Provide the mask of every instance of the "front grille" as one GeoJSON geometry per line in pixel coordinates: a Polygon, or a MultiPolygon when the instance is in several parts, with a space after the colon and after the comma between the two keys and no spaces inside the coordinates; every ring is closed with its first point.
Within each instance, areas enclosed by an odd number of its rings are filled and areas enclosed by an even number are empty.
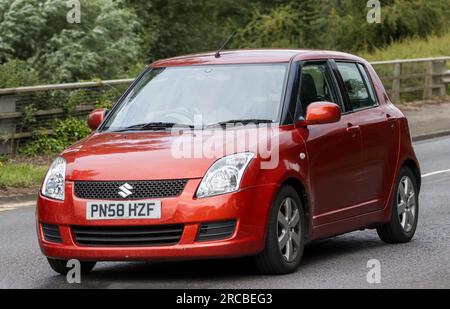
{"type": "Polygon", "coordinates": [[[82,227],[80,226],[72,228],[76,241],[79,245],[92,246],[107,246],[111,247],[126,246],[146,246],[169,245],[175,245],[180,241],[184,227],[183,225],[168,225],[164,226],[133,226],[127,227],[123,226],[115,227],[82,227]]]}
{"type": "Polygon", "coordinates": [[[44,237],[45,240],[49,242],[56,243],[62,243],[62,240],[59,228],[57,225],[43,224],[41,224],[42,229],[44,237]]]}
{"type": "Polygon", "coordinates": [[[197,241],[202,242],[200,241],[205,241],[222,240],[228,238],[232,236],[235,230],[236,226],[236,221],[227,221],[225,222],[203,223],[200,227],[200,229],[197,237],[197,241]]]}
{"type": "Polygon", "coordinates": [[[183,191],[187,182],[186,178],[178,180],[166,180],[144,181],[99,181],[91,182],[79,181],[75,182],[75,196],[79,198],[86,199],[109,200],[138,199],[166,198],[179,196],[183,191]],[[120,189],[125,184],[129,184],[132,189],[128,190],[132,193],[124,197],[120,195],[121,189],[120,189]]]}

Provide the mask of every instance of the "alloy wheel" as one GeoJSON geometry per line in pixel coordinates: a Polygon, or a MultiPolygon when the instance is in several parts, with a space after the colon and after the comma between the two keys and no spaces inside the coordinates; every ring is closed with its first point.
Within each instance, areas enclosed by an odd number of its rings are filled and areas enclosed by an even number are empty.
{"type": "Polygon", "coordinates": [[[401,179],[398,190],[397,199],[397,212],[399,217],[400,223],[404,231],[408,233],[413,229],[415,223],[416,211],[416,196],[415,191],[412,180],[407,176],[406,176],[401,179]]]}
{"type": "Polygon", "coordinates": [[[301,223],[299,209],[297,204],[292,198],[288,197],[289,198],[284,199],[280,206],[278,214],[278,224],[277,230],[278,242],[280,251],[284,258],[287,262],[291,262],[295,260],[298,254],[301,243],[301,239],[302,235],[300,223],[301,223]]]}

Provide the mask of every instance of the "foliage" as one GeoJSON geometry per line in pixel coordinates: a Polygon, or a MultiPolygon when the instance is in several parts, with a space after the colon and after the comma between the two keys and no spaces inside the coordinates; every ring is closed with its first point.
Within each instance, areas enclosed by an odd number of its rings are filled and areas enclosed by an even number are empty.
{"type": "Polygon", "coordinates": [[[33,137],[33,141],[28,144],[24,147],[19,150],[22,154],[30,156],[43,155],[51,154],[60,152],[64,150],[64,146],[63,142],[53,137],[50,137],[46,129],[39,129],[34,132],[33,137]]]}
{"type": "Polygon", "coordinates": [[[71,92],[66,101],[63,101],[62,106],[63,109],[66,115],[70,116],[74,116],[76,111],[76,107],[81,104],[85,104],[88,100],[88,98],[86,90],[76,90],[71,92]]]}
{"type": "MultiPolygon", "coordinates": [[[[4,64],[0,64],[0,88],[11,88],[20,86],[25,85],[33,85],[37,84],[39,79],[38,74],[29,64],[23,61],[16,59],[12,59],[4,64]]],[[[1,45],[1,36],[0,38],[0,47],[1,45]]]]}
{"type": "Polygon", "coordinates": [[[417,0],[397,0],[383,1],[382,8],[382,24],[369,24],[366,19],[368,11],[367,1],[355,0],[341,1],[337,0],[310,1],[283,1],[287,4],[266,10],[255,10],[251,20],[244,29],[240,31],[234,47],[292,47],[340,50],[353,52],[363,50],[370,51],[377,47],[385,46],[391,43],[411,36],[426,37],[427,35],[440,33],[448,31],[450,23],[447,17],[450,13],[450,0],[437,1],[417,0]]]}
{"type": "Polygon", "coordinates": [[[81,24],[69,24],[66,20],[67,9],[65,0],[0,0],[0,62],[7,61],[13,58],[29,61],[39,73],[40,78],[47,82],[72,82],[81,79],[88,79],[94,76],[104,79],[124,77],[130,66],[137,62],[141,41],[137,33],[139,22],[136,15],[128,8],[119,8],[117,2],[108,0],[81,0],[82,17],[81,24]]]}
{"type": "Polygon", "coordinates": [[[27,187],[39,184],[43,179],[45,175],[47,168],[46,166],[38,166],[30,164],[25,163],[15,164],[5,163],[7,164],[0,164],[0,188],[13,187],[27,187]]]}
{"type": "Polygon", "coordinates": [[[96,108],[102,108],[111,109],[113,105],[120,97],[123,93],[125,89],[121,89],[121,87],[118,88],[112,87],[108,89],[101,92],[101,94],[96,100],[95,104],[96,108]]]}
{"type": "Polygon", "coordinates": [[[359,54],[361,56],[371,61],[392,60],[396,59],[419,58],[446,56],[450,54],[449,50],[450,42],[450,32],[441,36],[435,35],[425,39],[419,38],[409,38],[392,44],[383,48],[376,48],[371,52],[369,53],[365,52],[359,54]]]}
{"type": "Polygon", "coordinates": [[[87,126],[86,121],[75,118],[71,118],[64,120],[56,120],[53,127],[54,134],[57,139],[63,142],[66,147],[76,142],[81,139],[86,137],[91,131],[87,126]]]}
{"type": "Polygon", "coordinates": [[[260,11],[256,11],[250,23],[242,30],[237,35],[234,46],[238,48],[242,47],[249,48],[257,48],[261,47],[272,48],[276,47],[283,48],[297,46],[300,44],[300,38],[301,34],[296,26],[298,17],[291,5],[287,5],[276,8],[268,13],[261,13],[260,11]]]}
{"type": "Polygon", "coordinates": [[[36,131],[31,142],[20,150],[24,155],[35,156],[39,154],[52,154],[60,152],[72,144],[85,137],[91,132],[84,121],[74,118],[69,118],[65,120],[56,120],[53,124],[53,133],[50,137],[47,130],[43,129],[40,129],[36,131]]]}
{"type": "Polygon", "coordinates": [[[100,108],[111,109],[113,105],[113,102],[111,100],[105,99],[98,99],[96,102],[95,106],[96,108],[100,108]]]}
{"type": "Polygon", "coordinates": [[[0,87],[19,86],[41,83],[58,83],[84,80],[135,77],[148,61],[193,52],[217,49],[230,34],[237,31],[237,35],[228,48],[266,47],[316,48],[369,53],[393,43],[413,37],[421,38],[448,32],[450,23],[450,0],[382,0],[382,24],[369,24],[366,19],[368,11],[366,0],[254,0],[250,1],[234,0],[188,0],[178,1],[156,0],[81,0],[81,24],[69,24],[66,20],[67,9],[65,0],[0,0],[0,64],[0,87]]]}
{"type": "Polygon", "coordinates": [[[117,101],[123,93],[125,89],[123,89],[111,87],[111,88],[108,89],[102,92],[101,96],[99,97],[99,101],[108,102],[112,103],[117,101]]]}
{"type": "Polygon", "coordinates": [[[121,5],[133,8],[138,16],[141,24],[140,33],[144,43],[143,56],[145,61],[153,61],[157,59],[194,52],[217,49],[222,43],[225,37],[229,36],[234,30],[243,27],[248,21],[254,8],[265,2],[279,3],[279,0],[271,1],[213,0],[188,0],[178,1],[156,0],[124,0],[121,5]]]}
{"type": "Polygon", "coordinates": [[[23,115],[19,124],[19,125],[22,130],[26,128],[28,128],[35,124],[37,120],[36,119],[35,115],[37,111],[37,110],[34,104],[30,104],[25,107],[23,111],[23,115]]]}

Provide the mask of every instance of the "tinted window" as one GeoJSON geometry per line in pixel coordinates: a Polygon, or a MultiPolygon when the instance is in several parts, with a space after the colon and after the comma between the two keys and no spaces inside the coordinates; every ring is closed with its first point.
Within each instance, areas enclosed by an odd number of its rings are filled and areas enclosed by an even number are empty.
{"type": "Polygon", "coordinates": [[[323,63],[319,64],[312,63],[310,64],[305,64],[302,69],[300,89],[300,101],[302,105],[303,116],[305,116],[308,105],[314,102],[325,101],[334,103],[338,103],[336,96],[333,91],[331,76],[330,72],[328,68],[327,64],[323,63]]]}
{"type": "MultiPolygon", "coordinates": [[[[349,97],[351,108],[355,110],[363,108],[370,107],[376,104],[374,98],[374,92],[369,96],[369,91],[367,87],[367,83],[364,79],[356,63],[350,63],[336,62],[337,66],[340,73],[343,79],[346,90],[349,97]]],[[[368,82],[368,78],[366,75],[367,80],[368,82]]]]}
{"type": "Polygon", "coordinates": [[[364,66],[362,64],[358,64],[358,66],[366,84],[367,88],[368,88],[370,97],[373,103],[377,102],[376,94],[375,93],[372,82],[371,81],[364,66]]]}

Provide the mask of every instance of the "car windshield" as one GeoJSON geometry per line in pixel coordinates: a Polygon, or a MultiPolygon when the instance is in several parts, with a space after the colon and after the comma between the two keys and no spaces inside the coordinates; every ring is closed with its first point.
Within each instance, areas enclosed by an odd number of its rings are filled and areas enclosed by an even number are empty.
{"type": "Polygon", "coordinates": [[[250,64],[248,65],[218,65],[179,67],[155,68],[146,71],[115,109],[104,125],[103,130],[116,131],[131,129],[154,129],[172,125],[199,126],[206,126],[231,122],[235,123],[240,120],[244,122],[277,122],[279,117],[282,97],[287,68],[287,64],[250,64]]]}

